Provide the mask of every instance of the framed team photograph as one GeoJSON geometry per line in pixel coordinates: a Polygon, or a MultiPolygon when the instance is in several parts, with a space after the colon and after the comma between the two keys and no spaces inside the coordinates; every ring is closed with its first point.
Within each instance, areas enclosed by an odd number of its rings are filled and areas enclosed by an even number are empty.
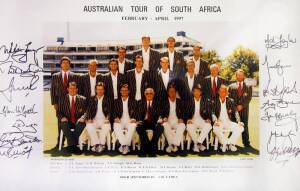
{"type": "Polygon", "coordinates": [[[237,25],[236,23],[169,23],[164,25],[157,23],[150,24],[98,23],[86,23],[67,22],[63,23],[44,23],[44,39],[46,45],[43,52],[44,77],[43,81],[44,95],[44,156],[49,157],[208,157],[256,157],[259,153],[259,60],[256,51],[256,42],[252,39],[242,42],[226,40],[227,36],[237,25]]]}

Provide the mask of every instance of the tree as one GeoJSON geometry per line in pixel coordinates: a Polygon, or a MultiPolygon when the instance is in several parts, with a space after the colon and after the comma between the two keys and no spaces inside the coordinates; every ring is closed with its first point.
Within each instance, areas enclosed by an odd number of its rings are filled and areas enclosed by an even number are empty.
{"type": "Polygon", "coordinates": [[[257,79],[257,73],[256,73],[259,69],[259,62],[258,55],[252,50],[248,48],[246,48],[239,46],[241,47],[236,48],[230,55],[225,58],[223,62],[223,66],[222,70],[226,70],[221,72],[227,79],[231,79],[231,80],[235,78],[235,75],[233,75],[237,69],[241,69],[245,71],[246,76],[252,78],[256,77],[257,79]]]}
{"type": "Polygon", "coordinates": [[[202,53],[201,57],[205,60],[211,65],[212,64],[218,64],[220,65],[222,61],[216,50],[209,50],[202,52],[202,53]]]}

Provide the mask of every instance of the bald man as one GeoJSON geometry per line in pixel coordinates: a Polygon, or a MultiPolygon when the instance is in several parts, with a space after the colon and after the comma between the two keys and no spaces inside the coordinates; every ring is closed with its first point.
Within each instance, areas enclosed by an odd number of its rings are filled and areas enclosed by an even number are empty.
{"type": "Polygon", "coordinates": [[[229,81],[219,76],[219,72],[220,68],[217,64],[214,64],[210,65],[210,75],[206,77],[205,78],[202,85],[203,89],[203,95],[206,99],[215,100],[218,98],[218,91],[221,85],[228,85],[229,83],[229,81]]]}
{"type": "Polygon", "coordinates": [[[88,103],[90,99],[90,98],[96,95],[95,92],[95,87],[97,83],[103,81],[103,77],[102,75],[97,73],[97,69],[98,61],[96,60],[90,60],[89,62],[88,69],[88,73],[81,76],[80,77],[79,90],[79,94],[83,95],[87,100],[88,103]]]}

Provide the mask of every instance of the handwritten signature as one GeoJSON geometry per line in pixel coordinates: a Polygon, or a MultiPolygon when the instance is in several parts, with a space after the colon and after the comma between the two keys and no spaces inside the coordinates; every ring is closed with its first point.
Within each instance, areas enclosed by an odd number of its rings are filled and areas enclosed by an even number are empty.
{"type": "Polygon", "coordinates": [[[19,63],[27,63],[28,61],[29,54],[32,54],[32,57],[35,64],[38,65],[38,62],[37,53],[45,47],[43,46],[42,46],[38,48],[31,48],[32,44],[32,42],[29,42],[24,45],[24,47],[22,47],[18,44],[13,42],[11,42],[9,46],[3,45],[0,48],[0,63],[4,63],[8,61],[11,57],[12,61],[19,63]]]}
{"type": "Polygon", "coordinates": [[[17,119],[13,125],[11,127],[12,131],[7,132],[3,133],[0,137],[0,156],[5,156],[9,158],[17,158],[23,156],[27,158],[29,158],[31,153],[33,149],[33,143],[37,143],[41,142],[36,135],[37,131],[36,129],[37,125],[38,124],[34,123],[26,124],[23,120],[19,119],[17,119]]]}
{"type": "Polygon", "coordinates": [[[290,160],[289,159],[293,157],[297,157],[300,153],[300,148],[293,145],[293,140],[292,138],[296,136],[292,131],[289,131],[289,132],[285,134],[281,132],[279,133],[276,131],[271,131],[270,136],[267,143],[267,151],[270,155],[269,161],[275,161],[279,163],[285,163],[290,160]]]}
{"type": "MultiPolygon", "coordinates": [[[[299,115],[296,106],[300,104],[300,101],[297,101],[298,97],[297,81],[295,80],[289,83],[285,82],[288,77],[285,72],[292,69],[292,65],[284,65],[281,58],[270,61],[270,55],[274,56],[277,55],[269,52],[265,57],[263,64],[262,64],[266,70],[266,76],[267,78],[266,85],[263,89],[263,94],[264,100],[260,108],[262,112],[261,120],[269,124],[268,126],[272,128],[267,143],[267,151],[270,157],[269,160],[278,163],[286,164],[291,158],[299,156],[300,152],[300,148],[296,145],[294,145],[294,138],[295,140],[299,129],[298,124],[299,115]],[[273,61],[276,64],[272,64],[273,61]]],[[[273,49],[281,50],[289,48],[291,44],[295,44],[297,41],[289,35],[285,36],[284,35],[272,36],[268,34],[264,42],[267,51],[273,49]]]]}
{"type": "Polygon", "coordinates": [[[1,108],[3,109],[0,109],[0,115],[4,117],[6,117],[10,115],[14,115],[18,117],[22,116],[22,117],[26,118],[29,115],[33,115],[37,114],[37,111],[35,109],[36,104],[34,104],[30,106],[24,105],[17,105],[13,108],[12,109],[10,105],[6,105],[1,108]]]}
{"type": "Polygon", "coordinates": [[[37,82],[38,82],[40,77],[37,75],[35,76],[34,76],[29,80],[29,84],[16,86],[15,83],[15,77],[12,77],[7,88],[0,90],[0,95],[2,95],[7,101],[11,103],[13,100],[13,92],[18,92],[26,90],[27,91],[32,91],[36,89],[37,89],[37,82]]]}
{"type": "Polygon", "coordinates": [[[286,37],[282,34],[278,36],[273,36],[269,34],[267,34],[267,38],[265,40],[265,46],[268,52],[269,49],[279,49],[288,48],[291,43],[293,44],[297,42],[296,39],[297,38],[291,38],[290,34],[286,35],[288,36],[286,37]]]}

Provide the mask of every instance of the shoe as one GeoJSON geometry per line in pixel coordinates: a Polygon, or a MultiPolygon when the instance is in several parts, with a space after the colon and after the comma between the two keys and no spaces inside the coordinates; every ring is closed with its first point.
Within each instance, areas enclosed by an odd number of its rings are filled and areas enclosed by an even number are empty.
{"type": "Polygon", "coordinates": [[[49,151],[58,151],[59,147],[59,145],[56,145],[56,146],[50,149],[49,151]]]}
{"type": "Polygon", "coordinates": [[[92,152],[97,152],[97,147],[100,145],[94,145],[91,149],[92,152]]]}
{"type": "Polygon", "coordinates": [[[199,144],[198,147],[200,151],[205,151],[206,149],[206,147],[201,144],[199,144]]]}
{"type": "Polygon", "coordinates": [[[170,144],[166,149],[167,154],[168,153],[171,153],[172,151],[172,146],[170,144]]]}
{"type": "Polygon", "coordinates": [[[193,148],[193,151],[196,152],[200,152],[199,149],[199,147],[195,144],[193,148]]]}
{"type": "Polygon", "coordinates": [[[102,145],[98,145],[97,150],[98,153],[101,153],[104,149],[105,147],[102,145]]]}
{"type": "Polygon", "coordinates": [[[82,154],[82,151],[76,146],[74,146],[72,152],[73,154],[78,155],[82,154]]]}
{"type": "Polygon", "coordinates": [[[158,156],[154,153],[150,153],[149,152],[148,157],[156,157],[158,156]]]}
{"type": "Polygon", "coordinates": [[[173,152],[177,152],[178,151],[178,147],[174,145],[173,144],[172,150],[173,152]]]}
{"type": "Polygon", "coordinates": [[[237,151],[237,149],[235,145],[231,144],[229,147],[229,149],[233,152],[237,151]]]}
{"type": "Polygon", "coordinates": [[[129,153],[130,151],[129,147],[126,145],[125,144],[122,154],[124,154],[125,155],[129,153]]]}
{"type": "Polygon", "coordinates": [[[124,148],[126,148],[124,146],[126,145],[121,145],[119,148],[119,152],[122,153],[124,152],[124,148]]]}
{"type": "Polygon", "coordinates": [[[222,152],[226,152],[227,147],[226,143],[225,145],[222,145],[222,152]]]}

